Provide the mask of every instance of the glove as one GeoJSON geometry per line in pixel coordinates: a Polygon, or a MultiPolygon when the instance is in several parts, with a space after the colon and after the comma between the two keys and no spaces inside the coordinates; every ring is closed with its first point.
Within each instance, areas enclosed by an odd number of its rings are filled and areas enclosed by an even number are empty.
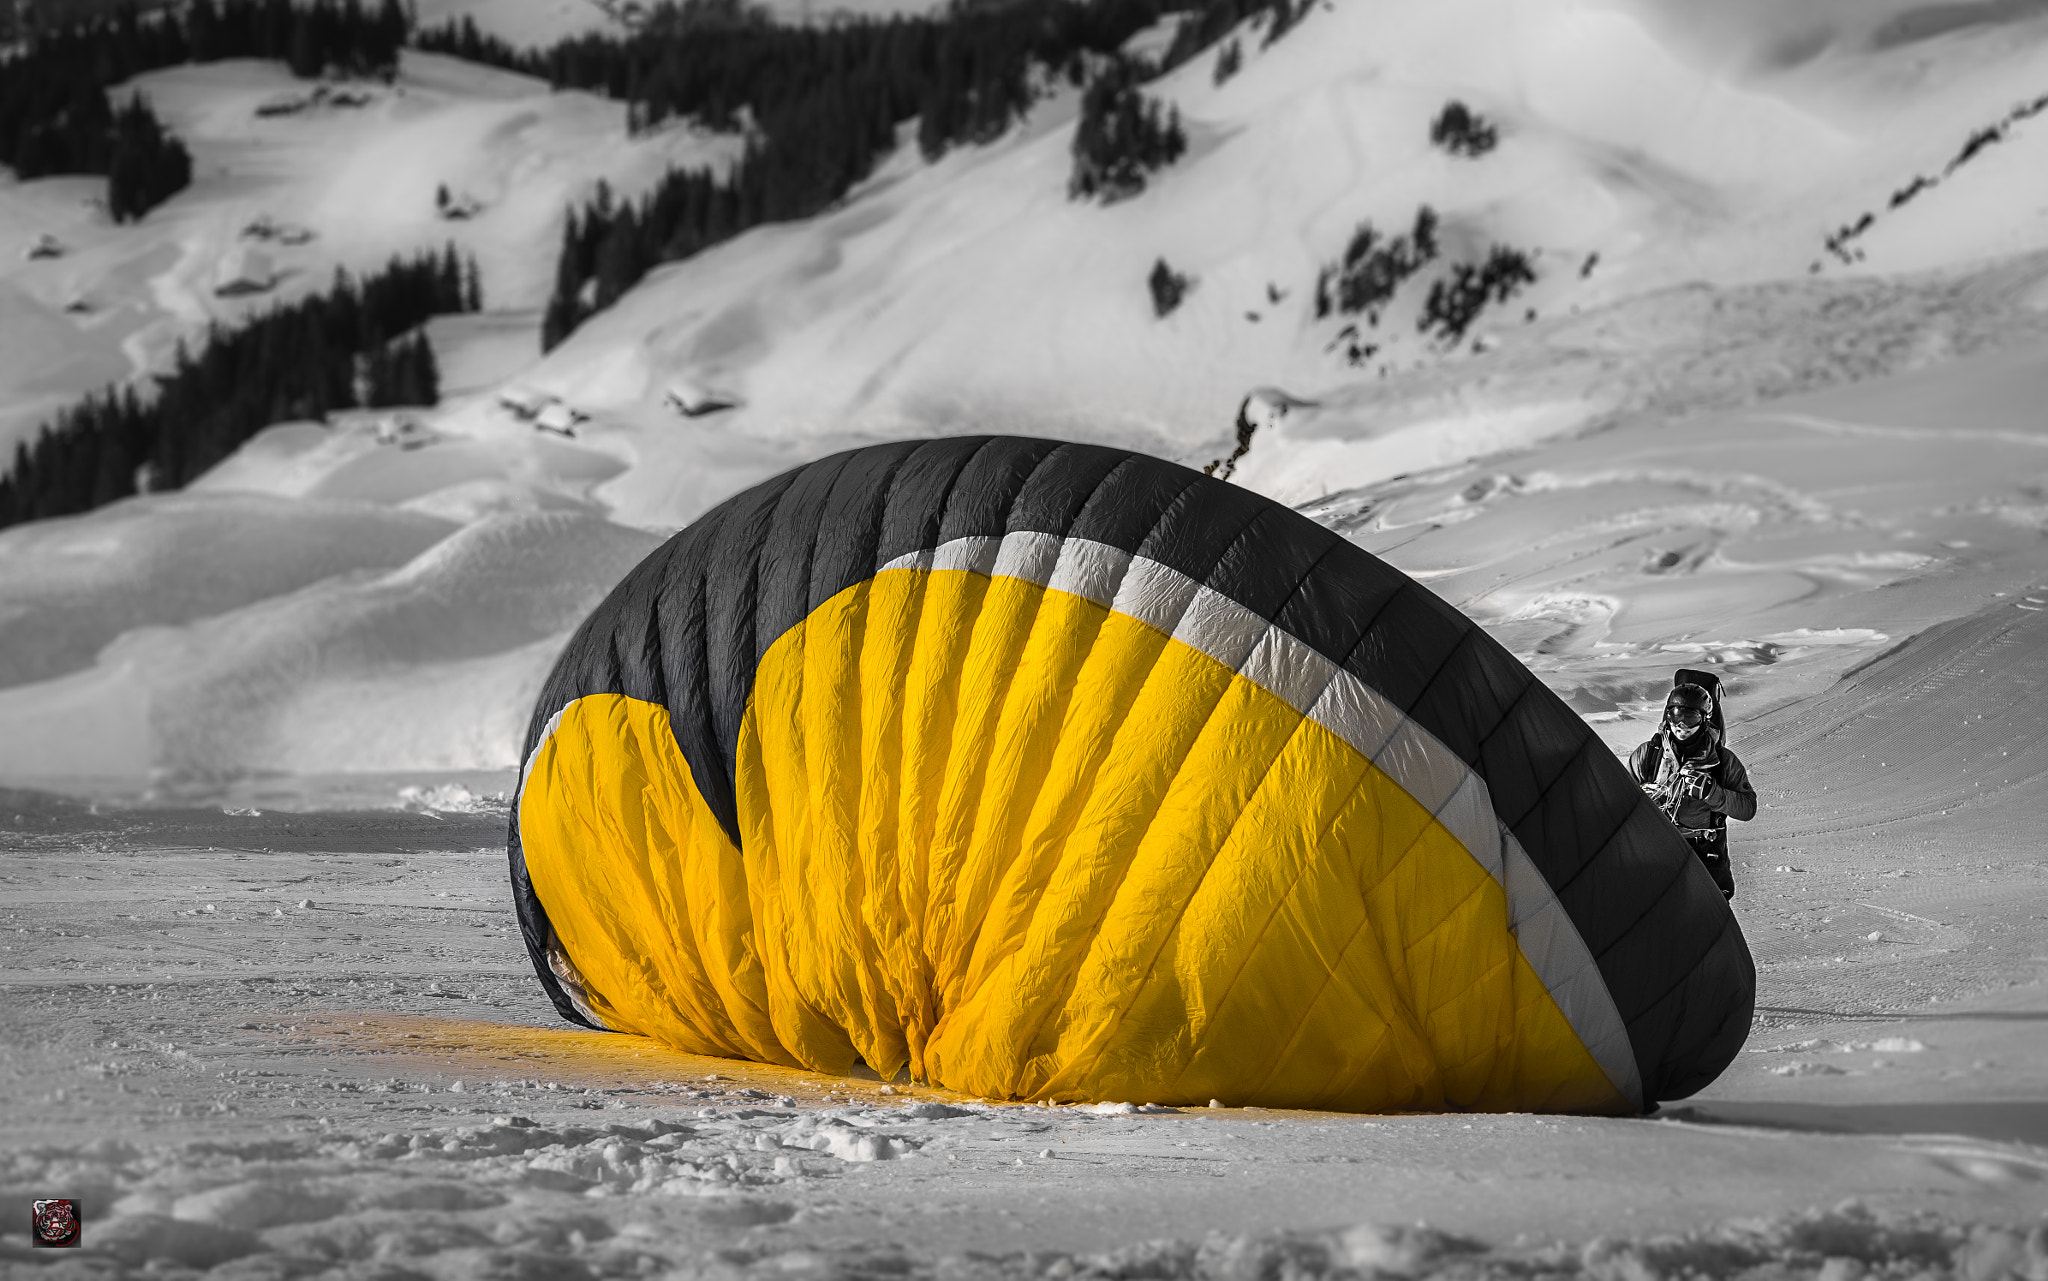
{"type": "Polygon", "coordinates": [[[1709,775],[1700,771],[1687,770],[1681,773],[1677,793],[1680,798],[1689,799],[1706,800],[1715,788],[1715,783],[1709,775]]]}

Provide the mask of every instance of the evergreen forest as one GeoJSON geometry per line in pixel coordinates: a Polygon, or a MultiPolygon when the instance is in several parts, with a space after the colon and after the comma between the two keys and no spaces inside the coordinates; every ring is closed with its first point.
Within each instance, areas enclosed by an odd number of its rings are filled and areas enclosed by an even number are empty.
{"type": "Polygon", "coordinates": [[[134,493],[182,486],[223,459],[260,430],[277,422],[320,418],[333,409],[433,403],[439,392],[433,353],[419,326],[434,315],[481,309],[476,267],[452,247],[398,260],[359,280],[341,271],[328,291],[267,312],[234,329],[211,328],[197,356],[182,346],[151,397],[129,386],[87,397],[15,450],[11,465],[0,481],[0,526],[82,512],[134,493]]]}

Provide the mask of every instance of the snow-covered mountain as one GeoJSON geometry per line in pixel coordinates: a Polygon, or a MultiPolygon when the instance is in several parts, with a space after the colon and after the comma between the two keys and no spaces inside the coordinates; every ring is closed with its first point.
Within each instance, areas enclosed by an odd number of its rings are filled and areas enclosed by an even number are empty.
{"type": "Polygon", "coordinates": [[[178,337],[383,258],[453,239],[478,254],[489,311],[432,325],[447,397],[402,441],[368,414],[272,428],[191,488],[0,534],[0,780],[137,788],[289,775],[510,769],[534,691],[567,630],[658,539],[749,482],[841,446],[894,436],[1013,431],[1115,441],[1203,466],[1250,440],[1231,477],[1326,519],[1478,617],[1621,743],[1678,661],[1722,663],[1742,710],[1785,703],[1926,627],[2025,602],[2048,577],[2048,429],[2036,415],[2048,324],[2048,26],[2022,6],[1686,5],[1673,0],[1321,0],[1278,40],[1240,30],[1241,69],[1221,80],[1211,51],[1145,87],[1181,113],[1190,149],[1134,197],[1106,205],[1067,198],[1077,91],[1054,84],[1021,128],[927,164],[909,144],[823,217],[762,228],[653,275],[543,358],[535,341],[565,207],[602,179],[631,194],[671,165],[728,163],[739,140],[675,127],[628,139],[622,106],[421,54],[366,105],[259,116],[256,107],[305,88],[258,63],[177,68],[139,83],[197,159],[195,185],[135,227],[111,228],[72,179],[0,185],[0,427],[10,441],[81,391],[159,363],[178,337]],[[1378,311],[1317,315],[1316,294],[1364,222],[1395,235],[1434,210],[1439,253],[1378,311]],[[1453,340],[1416,328],[1430,286],[1498,246],[1521,250],[1536,277],[1453,340]],[[224,299],[211,284],[258,218],[314,234],[272,246],[272,291],[224,299]],[[1456,99],[1497,131],[1493,149],[1461,156],[1431,142],[1431,122],[1456,99]],[[1146,281],[1160,261],[1190,284],[1162,316],[1146,281]],[[531,407],[555,398],[573,437],[536,430],[531,407]],[[440,185],[474,203],[458,221],[436,213],[440,185]],[[65,254],[23,257],[46,234],[65,254]]]}

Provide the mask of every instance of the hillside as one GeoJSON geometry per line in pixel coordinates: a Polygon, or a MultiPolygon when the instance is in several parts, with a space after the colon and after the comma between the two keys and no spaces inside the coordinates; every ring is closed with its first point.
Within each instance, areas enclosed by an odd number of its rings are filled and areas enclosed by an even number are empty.
{"type": "Polygon", "coordinates": [[[536,353],[537,312],[552,281],[551,247],[559,238],[563,210],[603,180],[622,193],[636,193],[672,166],[724,165],[739,151],[740,141],[678,126],[628,139],[622,105],[432,55],[410,54],[397,81],[333,96],[290,76],[280,64],[244,60],[180,67],[143,76],[133,85],[194,153],[197,181],[135,227],[110,226],[97,204],[97,178],[0,179],[0,320],[11,340],[0,351],[0,449],[8,450],[58,406],[105,382],[161,368],[178,339],[197,340],[209,322],[229,323],[327,286],[337,266],[362,274],[397,253],[454,242],[478,257],[491,317],[465,323],[442,342],[443,352],[472,382],[516,370],[536,353]],[[464,217],[447,218],[435,201],[441,186],[462,201],[464,217]],[[222,288],[253,268],[252,288],[222,288]],[[56,253],[32,254],[45,241],[56,253]]]}
{"type": "Polygon", "coordinates": [[[487,312],[430,325],[448,394],[400,443],[368,414],[270,430],[188,491],[0,535],[0,618],[31,650],[0,704],[34,748],[0,749],[0,777],[211,787],[256,772],[507,770],[516,726],[561,634],[641,549],[746,483],[820,452],[893,435],[1017,430],[1137,445],[1197,466],[1227,459],[1235,480],[1307,508],[1443,590],[1624,738],[1674,655],[1720,659],[1755,706],[1815,688],[1865,655],[2042,572],[2026,525],[2035,428],[2014,414],[2044,334],[2034,190],[2048,124],[2012,113],[2048,86],[2042,26],[1825,6],[1712,22],[1677,6],[1461,3],[1422,7],[1354,0],[1317,6],[1269,45],[1253,19],[1228,79],[1205,54],[1144,87],[1185,122],[1189,153],[1114,204],[1067,197],[1078,90],[1053,80],[1023,127],[928,163],[908,144],[827,215],[758,229],[651,276],[544,357],[532,345],[564,209],[601,179],[630,194],[670,165],[728,162],[739,142],[674,126],[628,139],[618,105],[423,54],[364,105],[259,117],[257,106],[305,89],[259,63],[173,69],[141,84],[198,158],[198,181],[136,228],[105,227],[69,179],[4,187],[9,334],[0,405],[17,434],[69,394],[157,361],[196,321],[231,318],[386,253],[452,238],[482,263],[487,312]],[[387,533],[222,595],[208,555],[142,554],[211,530],[276,519],[263,494],[387,533]],[[1428,207],[1435,252],[1369,307],[1316,307],[1369,222],[1382,249],[1428,207]],[[1430,293],[1497,246],[1519,250],[1533,273],[1451,329],[1418,330],[1430,293]],[[260,219],[313,234],[270,250],[279,271],[271,294],[222,298],[211,288],[224,258],[260,219]],[[1431,141],[1431,124],[1454,99],[1494,131],[1491,149],[1460,155],[1431,141]],[[448,540],[395,567],[381,547],[407,546],[422,519],[444,522],[448,540]],[[1145,281],[1159,261],[1188,281],[1178,306],[1161,316],[1145,281]],[[461,642],[417,644],[413,608],[450,621],[461,642]],[[1896,402],[1932,406],[1910,427],[1865,421],[1896,402]],[[55,260],[19,257],[45,231],[70,249],[55,260]],[[506,593],[525,600],[518,629],[492,623],[506,593]],[[1945,171],[1970,138],[2002,120],[1996,139],[1945,171]],[[1920,398],[1854,390],[1893,375],[1920,398]],[[560,432],[537,431],[529,413],[550,397],[560,432]],[[1942,176],[1896,207],[1891,195],[1927,173],[1942,176]],[[121,583],[118,609],[79,583],[121,583]],[[436,213],[445,184],[470,216],[436,213]],[[1880,210],[1848,243],[1829,236],[1880,210]]]}

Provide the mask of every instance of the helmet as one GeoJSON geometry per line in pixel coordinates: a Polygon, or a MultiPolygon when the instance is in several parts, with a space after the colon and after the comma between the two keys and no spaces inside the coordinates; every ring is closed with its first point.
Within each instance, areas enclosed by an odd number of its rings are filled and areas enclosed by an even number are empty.
{"type": "Polygon", "coordinates": [[[1713,707],[1712,696],[1704,687],[1694,684],[1680,684],[1674,687],[1667,698],[1665,724],[1680,741],[1688,740],[1711,720],[1713,707]]]}

